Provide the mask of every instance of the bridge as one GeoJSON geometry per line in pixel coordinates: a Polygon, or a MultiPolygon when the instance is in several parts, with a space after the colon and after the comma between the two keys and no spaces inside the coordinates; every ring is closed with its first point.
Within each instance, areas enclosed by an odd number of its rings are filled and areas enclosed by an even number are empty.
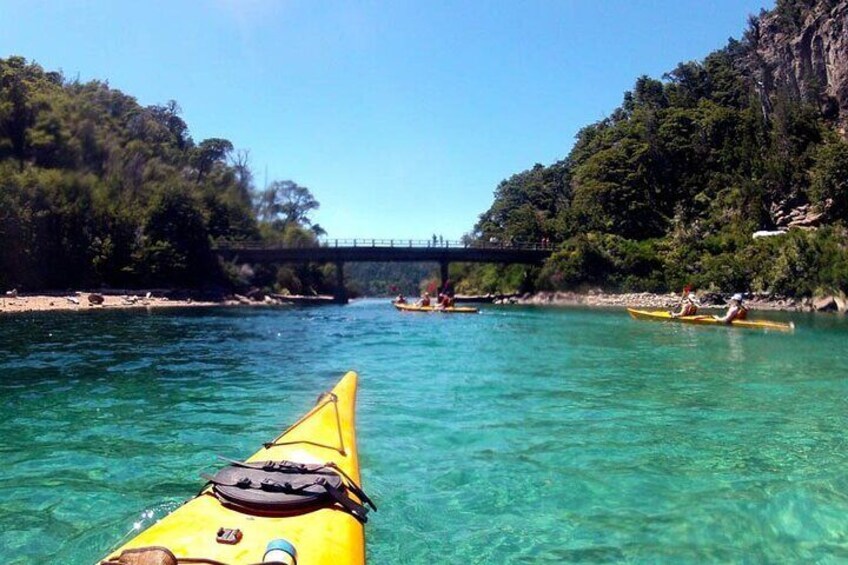
{"type": "Polygon", "coordinates": [[[442,287],[448,279],[448,269],[451,262],[518,264],[539,265],[551,255],[553,247],[550,243],[517,241],[475,241],[368,239],[325,239],[315,246],[300,247],[254,242],[219,241],[213,244],[213,251],[226,260],[243,263],[281,263],[304,262],[331,263],[336,265],[337,279],[336,301],[347,302],[344,287],[344,264],[350,262],[439,262],[442,287]]]}

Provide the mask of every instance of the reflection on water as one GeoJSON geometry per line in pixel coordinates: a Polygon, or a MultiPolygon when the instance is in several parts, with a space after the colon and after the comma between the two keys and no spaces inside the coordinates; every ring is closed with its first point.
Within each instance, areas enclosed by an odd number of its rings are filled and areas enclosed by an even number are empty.
{"type": "Polygon", "coordinates": [[[358,425],[364,483],[381,508],[367,525],[368,553],[372,563],[430,563],[435,550],[455,563],[557,563],[565,561],[840,561],[848,559],[848,451],[844,431],[848,422],[848,356],[842,355],[848,326],[840,317],[793,315],[799,330],[785,334],[633,321],[620,311],[484,307],[481,316],[400,315],[385,303],[364,301],[341,308],[39,314],[0,318],[0,453],[0,555],[5,563],[92,563],[123,536],[172,510],[200,487],[199,473],[217,466],[216,454],[243,458],[294,420],[348,368],[362,373],[358,425]]]}

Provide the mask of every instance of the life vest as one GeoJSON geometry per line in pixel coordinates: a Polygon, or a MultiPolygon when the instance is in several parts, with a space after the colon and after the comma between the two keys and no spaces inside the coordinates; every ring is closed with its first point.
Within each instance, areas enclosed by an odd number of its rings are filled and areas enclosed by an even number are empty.
{"type": "Polygon", "coordinates": [[[747,318],[748,309],[743,306],[740,305],[739,309],[733,319],[734,320],[746,320],[747,318]]]}
{"type": "Polygon", "coordinates": [[[693,316],[697,314],[697,310],[698,310],[697,306],[691,303],[688,303],[684,306],[682,316],[693,316]]]}

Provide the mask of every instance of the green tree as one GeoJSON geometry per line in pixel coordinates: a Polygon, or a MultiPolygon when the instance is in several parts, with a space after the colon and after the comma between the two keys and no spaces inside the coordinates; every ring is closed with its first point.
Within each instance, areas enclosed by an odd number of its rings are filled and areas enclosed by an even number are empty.
{"type": "Polygon", "coordinates": [[[177,186],[173,188],[161,188],[152,200],[147,212],[141,246],[136,254],[136,268],[147,280],[149,284],[171,284],[193,286],[203,283],[210,270],[211,255],[204,217],[197,202],[186,188],[177,186]]]}
{"type": "Polygon", "coordinates": [[[295,224],[309,226],[313,225],[310,219],[310,214],[321,206],[308,189],[290,180],[272,182],[266,189],[259,194],[256,203],[257,215],[261,221],[269,223],[276,229],[281,230],[290,224],[295,224]]]}
{"type": "Polygon", "coordinates": [[[234,149],[232,144],[229,140],[218,138],[211,138],[203,141],[195,148],[191,151],[190,162],[196,170],[196,180],[199,184],[216,163],[224,163],[229,155],[234,149]]]}
{"type": "Polygon", "coordinates": [[[816,154],[816,160],[811,172],[812,180],[810,188],[810,200],[833,220],[848,220],[848,143],[834,137],[828,142],[818,148],[816,154]]]}

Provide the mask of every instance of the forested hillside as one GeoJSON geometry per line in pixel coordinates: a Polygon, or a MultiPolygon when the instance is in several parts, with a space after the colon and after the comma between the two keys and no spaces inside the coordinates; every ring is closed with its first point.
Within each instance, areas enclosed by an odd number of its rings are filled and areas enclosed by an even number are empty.
{"type": "MultiPolygon", "coordinates": [[[[683,62],[660,78],[640,77],[609,116],[580,130],[571,152],[553,165],[536,165],[503,181],[469,237],[502,241],[550,241],[558,250],[543,268],[452,265],[451,276],[460,292],[575,289],[596,285],[612,290],[671,290],[690,283],[701,289],[807,295],[848,289],[848,141],[848,0],[779,0],[773,10],[751,17],[745,34],[700,61],[683,62]]],[[[194,141],[175,101],[148,107],[105,83],[70,80],[19,57],[0,59],[0,287],[28,290],[92,287],[261,287],[297,293],[330,291],[333,266],[293,265],[251,268],[220,263],[210,248],[216,239],[284,241],[296,245],[316,245],[322,230],[309,219],[319,204],[307,189],[291,181],[278,181],[257,192],[250,170],[249,155],[222,138],[194,141]]],[[[362,293],[409,291],[433,277],[426,270],[365,266],[351,270],[351,279],[362,293]]]]}
{"type": "Polygon", "coordinates": [[[289,267],[253,271],[220,264],[210,250],[210,243],[217,238],[244,240],[274,239],[314,246],[320,227],[312,225],[307,214],[319,206],[308,190],[290,181],[274,182],[262,192],[255,192],[246,151],[235,151],[230,141],[216,138],[194,142],[175,102],[143,107],[135,99],[98,81],[84,83],[66,80],[61,73],[47,71],[19,56],[0,60],[0,287],[30,290],[102,286],[134,287],[155,286],[202,287],[225,285],[287,286],[299,290],[322,286],[323,274],[316,267],[289,267]]]}
{"type": "Polygon", "coordinates": [[[357,296],[394,296],[401,294],[408,296],[416,296],[422,291],[433,285],[438,286],[439,274],[439,265],[435,263],[376,263],[350,263],[345,266],[346,285],[350,294],[357,296]]]}
{"type": "MultiPolygon", "coordinates": [[[[724,291],[743,290],[806,295],[848,288],[848,148],[844,129],[848,113],[848,1],[779,0],[774,10],[751,17],[745,34],[700,61],[682,63],[659,79],[641,76],[606,119],[582,128],[569,155],[550,166],[537,165],[500,183],[491,208],[480,216],[473,237],[539,241],[547,237],[560,249],[535,278],[539,289],[572,289],[590,285],[616,290],[669,290],[688,284],[724,291]],[[756,231],[787,232],[754,239],[756,231]]],[[[494,276],[482,277],[473,269],[466,276],[485,282],[479,290],[510,290],[494,276]]],[[[516,277],[509,273],[503,279],[512,287],[516,277]]]]}

